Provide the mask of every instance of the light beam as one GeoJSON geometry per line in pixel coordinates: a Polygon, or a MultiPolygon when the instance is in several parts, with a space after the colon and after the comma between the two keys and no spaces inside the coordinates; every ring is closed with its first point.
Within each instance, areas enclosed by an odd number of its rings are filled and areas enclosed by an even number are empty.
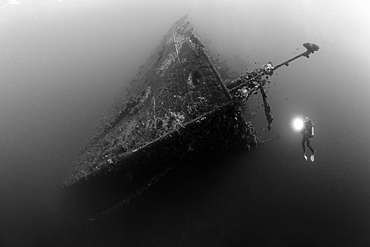
{"type": "Polygon", "coordinates": [[[301,131],[303,128],[304,124],[303,119],[299,118],[295,118],[293,121],[293,128],[297,131],[301,131]]]}

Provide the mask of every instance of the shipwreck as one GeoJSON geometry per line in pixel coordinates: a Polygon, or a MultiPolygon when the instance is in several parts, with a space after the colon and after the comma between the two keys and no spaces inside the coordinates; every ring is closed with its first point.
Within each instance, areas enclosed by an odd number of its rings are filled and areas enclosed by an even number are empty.
{"type": "Polygon", "coordinates": [[[253,93],[261,93],[263,99],[268,128],[270,128],[273,118],[265,87],[274,71],[300,57],[308,57],[320,48],[311,42],[303,44],[305,51],[298,55],[275,66],[269,63],[236,78],[232,78],[225,67],[214,61],[198,37],[185,16],[174,24],[132,81],[127,93],[113,106],[111,115],[104,118],[100,127],[84,147],[76,159],[73,170],[64,183],[64,188],[68,191],[78,190],[88,194],[94,188],[113,183],[124,183],[128,184],[143,173],[150,171],[148,177],[164,168],[162,164],[200,155],[206,152],[216,152],[234,149],[242,149],[246,150],[257,147],[259,142],[252,122],[245,121],[241,115],[241,106],[253,93]]]}

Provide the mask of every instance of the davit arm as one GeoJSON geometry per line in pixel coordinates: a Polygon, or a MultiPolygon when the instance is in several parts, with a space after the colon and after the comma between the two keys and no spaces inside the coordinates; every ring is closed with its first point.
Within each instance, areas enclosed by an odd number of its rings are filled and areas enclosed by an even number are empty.
{"type": "Polygon", "coordinates": [[[265,113],[268,123],[268,129],[270,130],[273,117],[271,112],[271,108],[267,99],[267,94],[264,86],[268,80],[268,76],[272,76],[273,72],[284,65],[288,66],[290,62],[291,62],[301,57],[309,58],[310,55],[319,50],[319,46],[313,43],[304,43],[303,45],[306,49],[306,51],[274,67],[271,62],[261,66],[259,68],[247,73],[244,75],[230,82],[226,86],[234,100],[239,102],[243,102],[248,99],[250,95],[260,89],[261,94],[263,98],[265,113]]]}

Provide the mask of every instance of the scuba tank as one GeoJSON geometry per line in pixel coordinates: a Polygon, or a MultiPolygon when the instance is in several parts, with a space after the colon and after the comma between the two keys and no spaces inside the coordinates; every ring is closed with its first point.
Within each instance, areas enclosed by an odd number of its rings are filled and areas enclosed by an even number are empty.
{"type": "Polygon", "coordinates": [[[312,120],[307,116],[306,116],[303,122],[304,125],[301,131],[299,132],[303,135],[306,135],[310,137],[311,139],[314,135],[314,124],[312,120]]]}
{"type": "Polygon", "coordinates": [[[312,120],[310,118],[309,121],[304,124],[306,124],[305,129],[306,127],[306,132],[308,133],[310,137],[314,137],[314,125],[312,120]]]}
{"type": "Polygon", "coordinates": [[[311,137],[315,136],[314,135],[314,126],[311,126],[311,137]]]}

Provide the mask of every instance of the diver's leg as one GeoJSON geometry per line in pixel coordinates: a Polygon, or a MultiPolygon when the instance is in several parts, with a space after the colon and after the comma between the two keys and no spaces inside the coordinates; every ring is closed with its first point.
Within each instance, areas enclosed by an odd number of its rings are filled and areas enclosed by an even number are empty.
{"type": "Polygon", "coordinates": [[[305,145],[306,139],[303,135],[302,139],[302,143],[303,153],[306,153],[306,146],[305,145]]]}
{"type": "Polygon", "coordinates": [[[313,155],[314,153],[315,155],[315,150],[311,147],[310,143],[310,139],[307,139],[307,145],[311,151],[313,155]]]}
{"type": "Polygon", "coordinates": [[[302,138],[303,155],[305,160],[307,160],[306,151],[305,143],[307,139],[304,135],[302,138]]]}
{"type": "Polygon", "coordinates": [[[307,141],[307,145],[311,151],[312,153],[311,157],[310,155],[310,159],[313,163],[315,159],[315,151],[310,145],[310,140],[308,137],[307,141]]]}

